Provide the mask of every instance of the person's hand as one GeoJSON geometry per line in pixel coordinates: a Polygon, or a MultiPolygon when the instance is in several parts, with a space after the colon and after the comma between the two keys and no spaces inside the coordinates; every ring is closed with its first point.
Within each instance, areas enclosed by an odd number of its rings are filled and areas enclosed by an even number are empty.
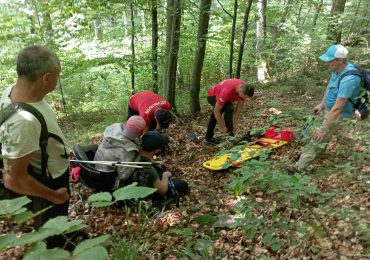
{"type": "Polygon", "coordinates": [[[163,161],[159,161],[155,160],[153,162],[154,166],[162,170],[166,169],[165,168],[164,162],[163,161]]]}
{"type": "Polygon", "coordinates": [[[360,112],[356,109],[354,114],[357,121],[358,119],[360,121],[361,120],[361,116],[360,112]]]}
{"type": "Polygon", "coordinates": [[[324,106],[321,104],[320,104],[314,107],[314,114],[316,115],[320,113],[322,110],[323,112],[324,106]]]}
{"type": "Polygon", "coordinates": [[[55,196],[51,202],[54,204],[62,204],[68,200],[69,198],[68,192],[66,187],[63,187],[56,190],[55,191],[56,195],[55,196]]]}
{"type": "Polygon", "coordinates": [[[172,176],[171,172],[167,171],[163,172],[163,177],[167,177],[168,178],[172,176]]]}
{"type": "Polygon", "coordinates": [[[321,142],[322,141],[324,136],[324,132],[321,128],[317,128],[314,133],[313,139],[318,142],[321,142]]]}
{"type": "Polygon", "coordinates": [[[219,127],[219,130],[223,133],[227,133],[228,131],[227,127],[226,126],[223,126],[219,127]]]}

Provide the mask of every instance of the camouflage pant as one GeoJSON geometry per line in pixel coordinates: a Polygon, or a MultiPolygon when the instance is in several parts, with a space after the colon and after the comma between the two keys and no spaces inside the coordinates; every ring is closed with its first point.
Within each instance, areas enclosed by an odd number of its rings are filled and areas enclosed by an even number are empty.
{"type": "MultiPolygon", "coordinates": [[[[324,132],[323,140],[319,141],[314,140],[311,136],[311,141],[303,147],[301,155],[299,159],[295,165],[298,170],[303,170],[321,153],[325,150],[326,146],[330,140],[333,136],[337,136],[339,142],[345,142],[346,136],[346,128],[348,129],[350,119],[346,118],[339,118],[331,123],[329,129],[327,129],[324,132]]],[[[326,111],[322,114],[316,119],[319,120],[319,126],[321,120],[321,126],[325,124],[329,113],[326,111]]]]}

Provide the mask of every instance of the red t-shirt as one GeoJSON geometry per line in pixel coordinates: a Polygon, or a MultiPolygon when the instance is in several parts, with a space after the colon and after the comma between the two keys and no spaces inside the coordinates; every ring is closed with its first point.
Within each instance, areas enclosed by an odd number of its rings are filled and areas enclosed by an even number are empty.
{"type": "Polygon", "coordinates": [[[155,118],[154,113],[158,108],[162,108],[168,111],[170,110],[171,106],[169,102],[164,98],[159,95],[154,93],[154,92],[147,90],[148,91],[143,91],[138,93],[131,96],[129,102],[128,106],[134,110],[138,111],[140,116],[143,117],[147,124],[147,125],[155,118]]]}
{"type": "Polygon", "coordinates": [[[228,79],[221,82],[212,87],[208,90],[208,96],[215,96],[216,98],[216,102],[221,106],[223,106],[226,102],[230,102],[232,103],[238,100],[239,100],[239,96],[235,93],[235,88],[241,84],[245,84],[246,82],[242,80],[234,78],[232,79],[228,79]]]}

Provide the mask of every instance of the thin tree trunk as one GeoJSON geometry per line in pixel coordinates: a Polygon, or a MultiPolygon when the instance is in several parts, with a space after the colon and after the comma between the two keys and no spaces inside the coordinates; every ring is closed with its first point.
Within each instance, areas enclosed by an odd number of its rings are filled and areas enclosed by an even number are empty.
{"type": "Polygon", "coordinates": [[[140,10],[139,12],[141,17],[141,21],[142,33],[145,34],[146,34],[147,30],[146,23],[145,12],[144,10],[140,10]]]}
{"type": "Polygon", "coordinates": [[[168,84],[167,86],[168,80],[168,73],[167,75],[168,67],[168,62],[170,54],[171,43],[172,39],[172,28],[174,13],[174,6],[175,0],[167,0],[166,9],[166,43],[165,54],[164,63],[163,84],[163,93],[167,93],[168,89],[168,84]]]}
{"type": "Polygon", "coordinates": [[[199,99],[201,76],[205,54],[207,38],[209,22],[210,12],[210,8],[213,0],[201,0],[201,3],[199,15],[199,20],[197,36],[197,47],[194,62],[191,81],[190,90],[190,109],[193,114],[201,110],[199,99]]]}
{"type": "Polygon", "coordinates": [[[233,76],[233,64],[234,48],[235,32],[237,16],[238,2],[239,1],[235,0],[234,3],[234,10],[232,18],[232,27],[230,41],[230,48],[229,67],[229,78],[232,78],[233,76]]]}
{"type": "Polygon", "coordinates": [[[171,103],[171,107],[175,113],[177,111],[176,107],[175,98],[176,76],[178,56],[179,45],[180,41],[180,36],[181,14],[181,0],[174,0],[174,16],[172,26],[171,35],[172,33],[171,40],[171,46],[169,51],[169,55],[167,73],[167,90],[165,94],[166,99],[171,103]]]}
{"type": "Polygon", "coordinates": [[[319,0],[321,1],[319,3],[315,5],[315,14],[313,19],[313,23],[312,24],[314,29],[316,27],[318,18],[321,11],[322,10],[323,0],[319,0]]]}
{"type": "Polygon", "coordinates": [[[363,27],[363,24],[365,20],[365,17],[369,16],[366,14],[368,14],[368,13],[370,1],[367,1],[366,3],[366,7],[362,9],[364,10],[362,17],[360,26],[357,28],[369,28],[370,18],[370,17],[369,17],[368,22],[366,27],[363,27]]]}
{"type": "Polygon", "coordinates": [[[123,14],[123,28],[124,36],[127,36],[129,34],[128,30],[129,26],[128,17],[130,14],[128,14],[126,10],[125,10],[123,14]]]}
{"type": "Polygon", "coordinates": [[[245,11],[243,21],[243,27],[242,32],[239,49],[237,65],[236,74],[236,78],[240,78],[241,68],[242,61],[244,48],[246,34],[248,27],[249,14],[250,12],[253,0],[248,0],[245,11]]]}
{"type": "Polygon", "coordinates": [[[133,3],[130,4],[131,22],[131,46],[132,56],[130,68],[131,74],[131,83],[132,91],[136,90],[135,89],[135,50],[135,41],[134,43],[135,35],[135,31],[134,12],[134,8],[133,3]]]}
{"type": "Polygon", "coordinates": [[[258,63],[259,63],[257,71],[257,75],[258,81],[264,83],[266,82],[266,78],[268,74],[267,71],[267,63],[262,54],[263,53],[264,37],[265,33],[264,32],[264,17],[263,12],[264,14],[263,6],[264,8],[263,0],[258,0],[257,3],[257,18],[258,16],[257,23],[256,33],[257,38],[256,49],[256,54],[258,58],[258,63]]]}
{"type": "Polygon", "coordinates": [[[152,0],[151,12],[152,22],[152,82],[152,88],[153,92],[158,93],[158,29],[157,8],[157,0],[152,0]]]}
{"type": "Polygon", "coordinates": [[[355,24],[356,24],[356,21],[359,14],[359,9],[361,5],[361,0],[359,0],[357,5],[356,10],[354,15],[349,29],[346,37],[345,41],[347,41],[351,34],[355,24]]]}
{"type": "Polygon", "coordinates": [[[285,23],[290,11],[292,4],[293,4],[293,0],[287,0],[285,4],[284,11],[281,17],[279,25],[279,31],[282,31],[284,27],[285,23]]]}
{"type": "Polygon", "coordinates": [[[264,32],[264,36],[266,39],[267,33],[267,18],[266,14],[267,6],[267,0],[263,0],[263,15],[264,19],[263,17],[264,25],[263,23],[264,32]]]}
{"type": "Polygon", "coordinates": [[[341,17],[344,11],[346,0],[333,0],[332,5],[330,16],[331,17],[331,21],[328,26],[327,33],[327,40],[332,42],[336,44],[341,43],[341,36],[342,32],[341,17]]]}
{"type": "Polygon", "coordinates": [[[103,32],[102,31],[101,20],[99,16],[98,18],[97,18],[93,20],[94,28],[95,39],[100,40],[102,39],[103,32]]]}
{"type": "Polygon", "coordinates": [[[300,20],[302,9],[304,5],[304,0],[301,0],[301,2],[297,16],[296,23],[297,25],[300,24],[300,20]]]}

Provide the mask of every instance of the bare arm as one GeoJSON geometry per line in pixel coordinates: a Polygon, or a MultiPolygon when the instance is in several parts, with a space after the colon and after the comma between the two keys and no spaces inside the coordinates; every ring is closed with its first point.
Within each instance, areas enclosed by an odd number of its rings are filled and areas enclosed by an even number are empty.
{"type": "Polygon", "coordinates": [[[348,99],[347,98],[343,98],[337,97],[336,101],[334,105],[330,111],[327,117],[326,123],[323,125],[328,126],[329,126],[331,122],[332,122],[338,119],[348,99]]]}
{"type": "Polygon", "coordinates": [[[323,97],[321,102],[317,105],[314,108],[314,114],[318,114],[325,109],[325,105],[324,105],[326,93],[329,87],[329,83],[326,89],[323,97]]]}
{"type": "Polygon", "coordinates": [[[338,119],[348,99],[346,98],[340,98],[338,97],[334,105],[327,116],[326,119],[321,127],[316,129],[314,136],[314,139],[318,141],[320,141],[323,139],[325,131],[330,128],[330,124],[334,121],[338,119]]]}
{"type": "Polygon", "coordinates": [[[39,182],[31,176],[28,173],[27,169],[32,157],[32,153],[25,156],[17,159],[8,159],[4,158],[4,169],[5,171],[3,175],[4,186],[8,189],[14,192],[22,195],[31,196],[42,198],[47,200],[55,204],[61,204],[67,201],[69,198],[66,187],[60,188],[56,190],[52,190],[39,182]]]}
{"type": "Polygon", "coordinates": [[[218,125],[220,129],[223,133],[227,133],[227,128],[225,124],[224,120],[221,113],[221,110],[223,106],[220,106],[217,102],[214,108],[214,115],[217,121],[218,125]]]}
{"type": "Polygon", "coordinates": [[[165,171],[162,176],[162,180],[157,179],[153,184],[153,187],[156,188],[158,193],[162,195],[165,195],[167,193],[168,187],[168,178],[172,175],[169,171],[165,171]]]}

